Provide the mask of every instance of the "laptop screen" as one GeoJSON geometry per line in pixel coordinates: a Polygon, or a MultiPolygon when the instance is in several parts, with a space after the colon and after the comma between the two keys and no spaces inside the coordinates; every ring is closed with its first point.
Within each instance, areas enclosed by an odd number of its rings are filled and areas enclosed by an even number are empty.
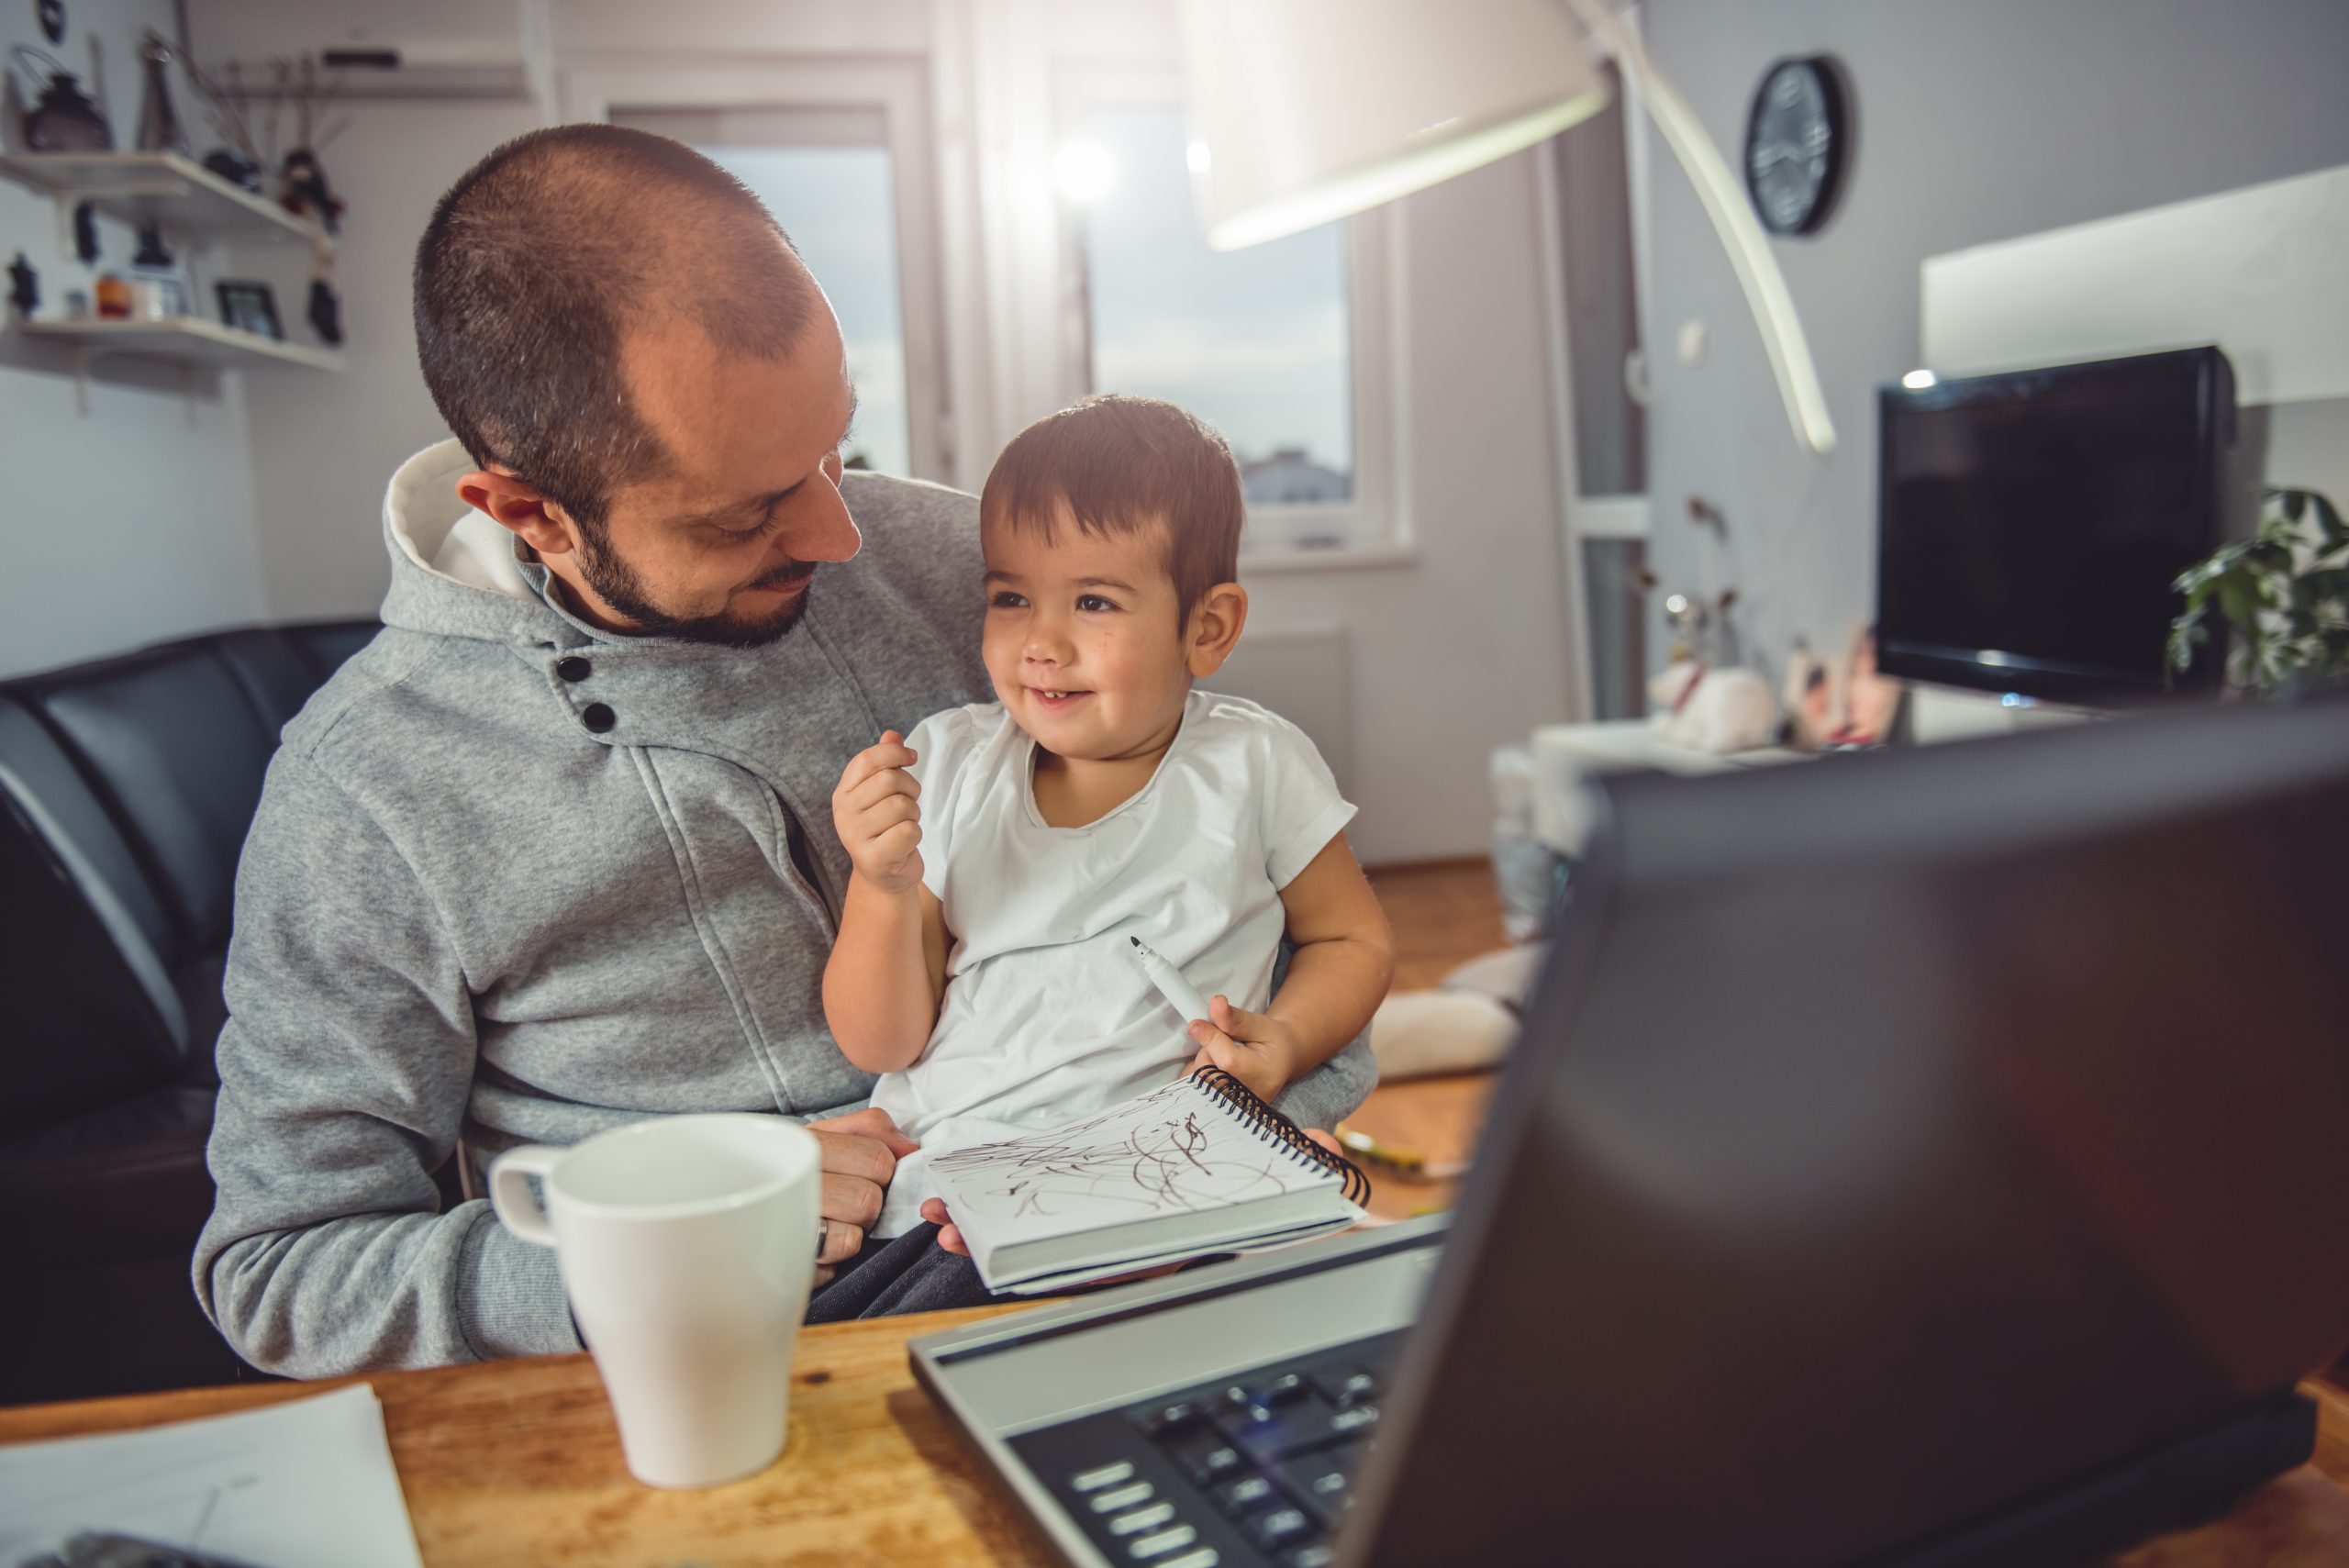
{"type": "Polygon", "coordinates": [[[2341,1134],[2349,1112],[2349,710],[2330,707],[2176,715],[1708,781],[1631,780],[1611,792],[1614,829],[1576,900],[1530,1018],[1421,1329],[1410,1346],[1348,1544],[1376,1564],[1523,1558],[1675,1564],[1842,1563],[2007,1507],[2287,1388],[2349,1335],[2349,1253],[2338,1209],[2341,1134]]]}

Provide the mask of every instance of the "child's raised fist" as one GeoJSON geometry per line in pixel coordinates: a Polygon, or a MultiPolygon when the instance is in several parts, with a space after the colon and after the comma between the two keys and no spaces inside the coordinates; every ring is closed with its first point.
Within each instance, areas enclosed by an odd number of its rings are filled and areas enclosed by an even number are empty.
{"type": "Polygon", "coordinates": [[[898,731],[885,730],[878,743],[852,757],[832,796],[835,829],[852,863],[854,873],[877,890],[893,895],[907,894],[919,886],[923,868],[919,851],[918,784],[906,769],[918,759],[906,745],[898,731]]]}

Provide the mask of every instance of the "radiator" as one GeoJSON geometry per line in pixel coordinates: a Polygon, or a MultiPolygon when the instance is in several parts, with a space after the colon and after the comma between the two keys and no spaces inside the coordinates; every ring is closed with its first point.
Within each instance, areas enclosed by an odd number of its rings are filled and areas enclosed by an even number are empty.
{"type": "Polygon", "coordinates": [[[1298,726],[1313,741],[1332,771],[1341,793],[1354,798],[1351,689],[1345,632],[1341,628],[1251,629],[1223,668],[1202,684],[1206,689],[1253,700],[1298,726]]]}

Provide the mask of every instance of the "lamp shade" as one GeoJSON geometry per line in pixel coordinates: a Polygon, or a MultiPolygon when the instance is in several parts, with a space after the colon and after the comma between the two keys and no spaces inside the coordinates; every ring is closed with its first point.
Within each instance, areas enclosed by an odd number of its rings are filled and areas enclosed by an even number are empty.
{"type": "Polygon", "coordinates": [[[1604,107],[1609,94],[1591,66],[1580,28],[1553,0],[1184,0],[1182,18],[1189,81],[1193,166],[1208,245],[1228,250],[1294,233],[1412,192],[1542,141],[1604,107]]]}

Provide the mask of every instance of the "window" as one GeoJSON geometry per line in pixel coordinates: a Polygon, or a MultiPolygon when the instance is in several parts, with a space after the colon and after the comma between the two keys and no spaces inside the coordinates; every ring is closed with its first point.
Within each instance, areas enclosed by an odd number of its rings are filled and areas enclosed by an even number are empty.
{"type": "Polygon", "coordinates": [[[842,333],[850,373],[858,393],[858,411],[845,455],[848,465],[899,474],[913,473],[891,157],[878,110],[771,108],[624,112],[622,122],[684,140],[743,182],[774,215],[830,299],[842,333]]]}
{"type": "Polygon", "coordinates": [[[1556,217],[1571,360],[1575,454],[1580,493],[1586,496],[1636,495],[1646,491],[1644,409],[1631,390],[1642,372],[1626,101],[1618,68],[1609,61],[1600,68],[1610,95],[1604,111],[1555,138],[1556,217]]]}
{"type": "Polygon", "coordinates": [[[1075,373],[1085,391],[1135,393],[1171,400],[1203,417],[1227,439],[1240,465],[1251,516],[1242,548],[1252,555],[1395,544],[1397,529],[1375,479],[1357,460],[1364,442],[1357,268],[1363,240],[1344,223],[1231,252],[1210,251],[1196,217],[1183,117],[1174,106],[1096,104],[1065,120],[1075,135],[1063,146],[1061,177],[1074,288],[1075,373]]]}
{"type": "Polygon", "coordinates": [[[588,61],[564,74],[562,111],[571,120],[607,120],[663,134],[696,148],[742,180],[775,215],[828,294],[841,322],[860,407],[845,456],[873,469],[949,482],[957,477],[945,335],[927,72],[918,61],[875,60],[771,61],[738,64],[588,61]]]}
{"type": "Polygon", "coordinates": [[[1646,644],[1647,587],[1646,542],[1641,538],[1585,537],[1580,543],[1588,623],[1592,718],[1603,721],[1640,717],[1648,712],[1646,644]]]}
{"type": "Polygon", "coordinates": [[[1214,253],[1201,237],[1192,201],[1182,116],[1172,109],[1095,110],[1085,128],[1106,159],[1105,190],[1081,208],[1088,295],[1090,380],[1093,390],[1140,393],[1178,403],[1215,425],[1234,449],[1252,506],[1349,502],[1354,495],[1344,234],[1335,224],[1240,251],[1214,253]]]}
{"type": "Polygon", "coordinates": [[[845,456],[849,465],[904,475],[912,473],[902,321],[896,285],[897,270],[888,151],[882,147],[703,147],[701,150],[749,186],[784,224],[810,270],[821,281],[841,324],[849,370],[859,395],[856,419],[845,456]]]}
{"type": "Polygon", "coordinates": [[[1645,361],[1638,332],[1642,233],[1639,205],[1644,154],[1643,130],[1612,62],[1602,67],[1612,95],[1605,111],[1563,133],[1540,150],[1542,235],[1550,284],[1553,382],[1559,418],[1556,447],[1564,511],[1567,617],[1585,655],[1576,662],[1584,717],[1604,721],[1644,715],[1649,644],[1648,506],[1644,406],[1645,361]]]}

